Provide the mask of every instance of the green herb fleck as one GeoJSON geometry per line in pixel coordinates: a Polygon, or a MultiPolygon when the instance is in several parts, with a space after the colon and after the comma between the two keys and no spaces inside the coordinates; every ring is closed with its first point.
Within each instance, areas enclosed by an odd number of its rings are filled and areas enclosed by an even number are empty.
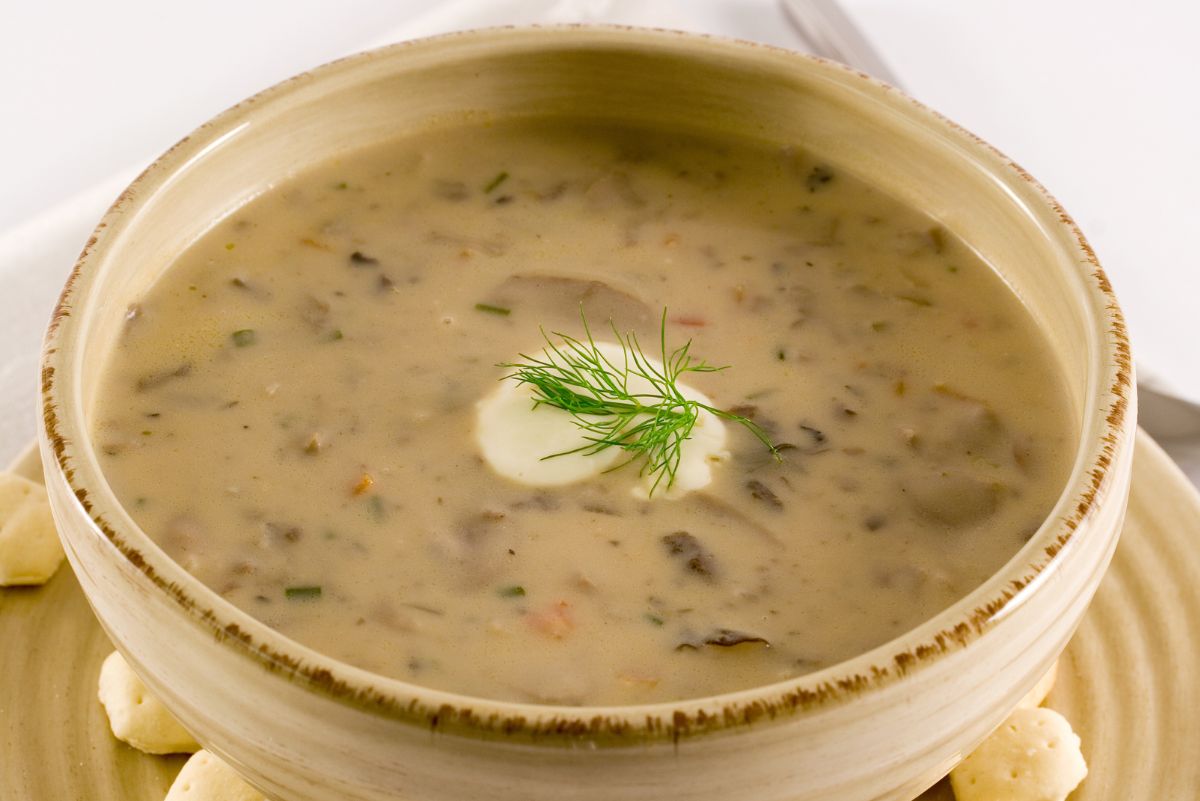
{"type": "Polygon", "coordinates": [[[876,321],[871,324],[871,328],[876,332],[881,332],[886,330],[889,326],[886,321],[876,321]]]}
{"type": "Polygon", "coordinates": [[[344,190],[348,188],[348,184],[346,181],[342,181],[335,184],[334,188],[338,190],[344,190]]]}
{"type": "Polygon", "coordinates": [[[785,349],[781,348],[777,350],[776,356],[778,361],[786,361],[786,354],[785,349]]]}
{"type": "Polygon", "coordinates": [[[745,427],[779,459],[779,452],[765,431],[749,418],[714,407],[684,396],[678,386],[679,377],[687,373],[710,373],[727,369],[694,361],[690,353],[691,341],[670,351],[666,341],[667,311],[664,307],[659,340],[662,366],[652,365],[633,332],[622,335],[612,328],[623,355],[613,362],[599,350],[581,310],[585,338],[581,340],[555,331],[562,344],[557,344],[542,330],[546,345],[540,358],[522,354],[525,361],[498,365],[512,371],[504,377],[532,387],[534,404],[561,408],[572,415],[585,443],[577,448],[546,455],[543,460],[571,453],[594,454],[614,446],[628,452],[629,458],[606,471],[610,472],[639,459],[645,460],[638,474],[654,477],[648,494],[652,495],[664,480],[668,489],[673,483],[680,464],[682,445],[689,438],[702,410],[745,427]],[[633,393],[627,388],[631,377],[649,382],[652,391],[633,393]]]}
{"type": "Polygon", "coordinates": [[[510,598],[513,597],[524,597],[526,594],[525,587],[518,585],[513,585],[498,589],[498,594],[502,597],[510,598]]]}
{"type": "Polygon", "coordinates": [[[901,300],[911,303],[919,307],[929,307],[933,305],[931,300],[920,296],[908,294],[896,295],[901,300]]]}
{"type": "Polygon", "coordinates": [[[951,273],[956,273],[960,270],[959,269],[956,265],[948,265],[947,267],[947,271],[951,273]]]}
{"type": "Polygon", "coordinates": [[[663,626],[664,622],[663,618],[653,614],[648,613],[644,615],[644,616],[647,621],[652,624],[656,626],[663,626]]]}
{"type": "Polygon", "coordinates": [[[509,178],[509,173],[506,171],[500,171],[484,188],[484,193],[487,194],[495,190],[509,178]]]}
{"type": "Polygon", "coordinates": [[[322,587],[318,585],[301,586],[289,587],[285,589],[285,594],[286,598],[294,600],[313,600],[322,597],[322,587]]]}
{"type": "Polygon", "coordinates": [[[227,251],[231,251],[236,247],[235,243],[230,242],[225,244],[225,248],[227,251]]]}
{"type": "Polygon", "coordinates": [[[501,316],[509,316],[511,313],[511,309],[484,303],[478,303],[473,307],[478,311],[501,316]]]}
{"type": "Polygon", "coordinates": [[[342,340],[344,336],[343,332],[339,329],[335,329],[330,332],[327,338],[327,341],[332,342],[342,340]]]}
{"type": "Polygon", "coordinates": [[[377,495],[372,495],[368,500],[368,506],[371,513],[375,520],[381,522],[387,518],[387,511],[383,499],[377,495]]]}
{"type": "Polygon", "coordinates": [[[246,347],[255,344],[256,340],[256,334],[254,329],[241,329],[233,332],[231,337],[236,347],[246,347]]]}

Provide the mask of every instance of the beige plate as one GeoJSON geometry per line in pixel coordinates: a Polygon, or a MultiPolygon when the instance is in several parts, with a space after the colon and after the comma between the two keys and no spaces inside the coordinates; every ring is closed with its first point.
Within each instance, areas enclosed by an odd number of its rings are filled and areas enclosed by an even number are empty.
{"type": "MultiPolygon", "coordinates": [[[[1200,797],[1200,497],[1149,436],[1139,431],[1126,527],[1112,566],[1060,665],[1058,684],[1047,703],[1070,718],[1082,738],[1091,773],[1072,801],[1173,801],[1200,797]]],[[[95,694],[99,664],[112,648],[91,613],[70,570],[64,567],[45,588],[0,590],[0,798],[10,801],[89,799],[93,801],[160,801],[184,759],[145,756],[113,740],[95,694]]],[[[41,481],[37,451],[30,450],[11,469],[41,481]]],[[[951,799],[950,791],[941,785],[923,796],[924,801],[951,799]]]]}

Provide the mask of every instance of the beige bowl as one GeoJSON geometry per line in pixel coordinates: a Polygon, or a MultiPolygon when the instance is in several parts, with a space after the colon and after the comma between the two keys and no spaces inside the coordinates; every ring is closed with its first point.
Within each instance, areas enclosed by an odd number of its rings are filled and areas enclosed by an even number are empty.
{"type": "Polygon", "coordinates": [[[347,59],[294,78],[228,111],[168,152],[127,190],[99,224],[66,288],[47,335],[42,380],[42,445],[47,484],[70,561],[101,623],[146,682],[202,741],[277,799],[792,799],[909,799],[935,781],[998,724],[1065,646],[1109,563],[1121,525],[1129,486],[1134,418],[1131,366],[1121,315],[1095,257],[1068,216],[1029,176],[984,143],[883,84],[837,65],[770,48],[671,33],[599,28],[482,31],[401,45],[347,59]],[[844,166],[941,221],[995,265],[1050,337],[1082,432],[1069,485],[1040,531],[1001,571],[959,603],[895,641],[834,667],[780,684],[712,698],[636,707],[578,709],[504,703],[437,692],[364,672],[321,655],[274,632],[199,583],[148,539],[114,497],[100,470],[89,438],[95,390],[127,308],[198,234],[273,183],[312,164],[410,130],[529,114],[601,117],[717,133],[748,134],[802,146],[844,166]]]}

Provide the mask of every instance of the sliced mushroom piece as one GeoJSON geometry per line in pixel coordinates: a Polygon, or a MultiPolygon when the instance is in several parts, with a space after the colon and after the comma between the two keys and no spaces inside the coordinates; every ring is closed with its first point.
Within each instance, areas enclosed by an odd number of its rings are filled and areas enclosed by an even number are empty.
{"type": "Polygon", "coordinates": [[[755,634],[721,628],[714,630],[706,635],[687,638],[676,646],[676,650],[697,650],[704,646],[730,648],[741,645],[754,644],[769,648],[772,644],[765,638],[755,634]]]}
{"type": "Polygon", "coordinates": [[[955,527],[973,524],[990,517],[998,509],[1004,488],[995,482],[986,481],[961,471],[951,469],[935,470],[922,473],[906,484],[903,488],[915,510],[922,516],[933,521],[955,527]]]}
{"type": "Polygon", "coordinates": [[[540,321],[560,327],[563,323],[572,325],[578,322],[581,308],[595,334],[603,337],[610,324],[623,334],[628,331],[650,331],[657,323],[657,318],[651,307],[631,293],[602,280],[537,274],[517,274],[503,281],[486,301],[540,321]]]}

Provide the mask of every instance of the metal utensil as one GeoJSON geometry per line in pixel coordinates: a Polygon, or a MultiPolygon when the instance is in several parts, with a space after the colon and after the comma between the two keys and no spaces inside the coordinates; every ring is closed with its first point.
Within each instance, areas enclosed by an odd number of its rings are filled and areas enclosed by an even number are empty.
{"type": "MultiPolygon", "coordinates": [[[[835,0],[780,0],[785,13],[817,55],[828,57],[858,69],[899,88],[901,83],[863,34],[835,0]]],[[[1160,391],[1141,381],[1138,386],[1141,411],[1139,422],[1152,436],[1164,442],[1182,438],[1200,436],[1200,405],[1170,393],[1160,391]]]]}

